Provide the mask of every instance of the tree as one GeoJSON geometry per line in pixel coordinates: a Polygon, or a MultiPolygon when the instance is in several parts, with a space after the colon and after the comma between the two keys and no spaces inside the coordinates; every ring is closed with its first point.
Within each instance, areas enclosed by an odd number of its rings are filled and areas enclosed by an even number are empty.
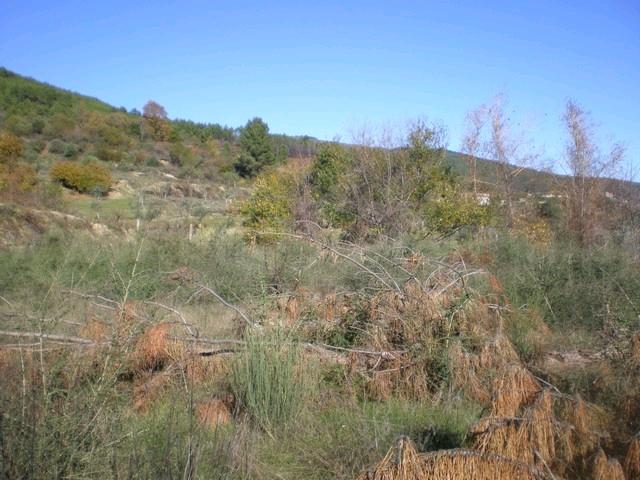
{"type": "Polygon", "coordinates": [[[603,177],[613,175],[624,157],[624,148],[616,143],[608,155],[603,155],[595,142],[595,134],[593,125],[588,114],[574,100],[568,100],[563,117],[569,138],[566,145],[565,156],[565,167],[571,175],[567,190],[567,222],[569,230],[573,232],[580,243],[584,245],[589,244],[593,239],[597,209],[603,198],[603,177]]]}
{"type": "Polygon", "coordinates": [[[167,113],[164,107],[158,103],[150,99],[143,107],[143,117],[146,123],[150,128],[155,139],[164,140],[169,136],[171,129],[168,119],[167,113]]]}
{"type": "Polygon", "coordinates": [[[481,142],[481,135],[484,122],[484,118],[486,115],[486,106],[480,106],[480,107],[468,113],[466,119],[466,131],[462,143],[462,152],[466,155],[469,165],[469,176],[471,180],[473,192],[476,197],[478,193],[477,184],[477,159],[480,153],[482,147],[481,142]]]}
{"type": "Polygon", "coordinates": [[[248,122],[242,130],[240,134],[239,141],[241,149],[241,153],[237,158],[234,166],[239,175],[245,177],[252,177],[259,173],[265,167],[274,163],[276,159],[275,151],[272,140],[269,134],[269,126],[261,119],[256,117],[248,122]]]}
{"type": "Polygon", "coordinates": [[[518,175],[534,162],[535,156],[529,152],[524,151],[525,144],[522,133],[515,135],[511,121],[505,113],[505,99],[504,95],[497,95],[489,107],[482,106],[468,113],[468,130],[463,143],[463,148],[469,157],[473,168],[472,173],[474,177],[473,182],[476,189],[475,166],[478,152],[483,152],[496,162],[496,185],[500,191],[506,207],[507,227],[513,227],[515,219],[515,183],[518,175]]]}

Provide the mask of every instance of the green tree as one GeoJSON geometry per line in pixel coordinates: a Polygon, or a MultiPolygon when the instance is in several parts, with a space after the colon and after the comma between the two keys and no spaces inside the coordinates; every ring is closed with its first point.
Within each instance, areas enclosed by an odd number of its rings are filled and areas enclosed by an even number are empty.
{"type": "Polygon", "coordinates": [[[275,163],[276,158],[275,151],[269,132],[269,126],[261,119],[256,117],[248,122],[242,130],[239,140],[241,149],[241,152],[237,158],[234,167],[239,175],[245,177],[252,177],[259,173],[264,167],[275,163]]]}

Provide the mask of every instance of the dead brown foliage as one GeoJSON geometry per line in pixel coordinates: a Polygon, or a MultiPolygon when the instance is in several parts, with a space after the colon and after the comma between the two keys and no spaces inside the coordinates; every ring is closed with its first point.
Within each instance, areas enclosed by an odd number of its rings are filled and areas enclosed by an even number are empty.
{"type": "Polygon", "coordinates": [[[158,370],[162,368],[171,360],[180,355],[182,346],[172,341],[168,337],[169,331],[172,325],[169,323],[160,323],[144,331],[138,338],[133,351],[130,356],[130,362],[134,371],[138,372],[158,370]]]}
{"type": "Polygon", "coordinates": [[[153,373],[149,372],[144,374],[136,380],[133,389],[133,406],[136,411],[143,414],[148,412],[153,403],[161,397],[164,392],[166,392],[172,381],[172,376],[170,372],[163,372],[153,373]]]}
{"type": "Polygon", "coordinates": [[[214,398],[206,401],[200,402],[196,405],[196,417],[201,425],[208,428],[215,429],[220,426],[228,424],[231,420],[235,403],[235,399],[233,395],[228,395],[223,398],[214,398]]]}
{"type": "Polygon", "coordinates": [[[504,457],[494,454],[462,449],[444,450],[423,454],[417,452],[415,447],[409,439],[402,437],[397,442],[374,468],[360,475],[357,480],[411,480],[472,478],[478,480],[522,479],[527,480],[542,480],[548,478],[543,472],[532,466],[504,457]]]}
{"type": "Polygon", "coordinates": [[[626,475],[627,479],[640,479],[640,437],[635,437],[629,446],[623,463],[624,471],[626,475]]]}
{"type": "Polygon", "coordinates": [[[596,455],[593,468],[593,480],[625,480],[625,474],[618,460],[614,459],[608,459],[604,451],[601,448],[596,455]]]}

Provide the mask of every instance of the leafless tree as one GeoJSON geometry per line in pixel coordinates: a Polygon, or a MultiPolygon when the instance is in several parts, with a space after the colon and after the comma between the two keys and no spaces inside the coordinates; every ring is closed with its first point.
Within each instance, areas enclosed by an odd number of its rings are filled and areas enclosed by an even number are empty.
{"type": "Polygon", "coordinates": [[[474,196],[477,196],[478,191],[477,184],[477,160],[481,152],[482,147],[481,138],[482,131],[487,113],[487,107],[483,105],[467,113],[466,122],[466,130],[462,142],[462,152],[466,155],[469,166],[469,176],[471,180],[474,196]]]}
{"type": "Polygon", "coordinates": [[[605,178],[614,176],[624,157],[624,148],[619,144],[615,144],[608,155],[603,155],[595,142],[595,130],[589,115],[582,107],[573,100],[568,100],[563,117],[568,136],[565,153],[565,167],[568,171],[570,178],[567,186],[568,208],[567,217],[569,229],[574,232],[578,240],[584,244],[590,243],[593,239],[598,206],[601,202],[604,195],[605,178]]]}
{"type": "Polygon", "coordinates": [[[515,186],[516,178],[528,167],[532,166],[536,158],[535,154],[525,150],[526,144],[524,133],[514,133],[513,123],[505,112],[505,97],[501,94],[496,96],[490,106],[482,106],[470,112],[467,117],[468,128],[463,141],[463,149],[470,159],[474,192],[476,192],[478,182],[477,177],[476,165],[479,152],[496,161],[496,185],[502,195],[507,211],[507,225],[512,228],[515,218],[515,211],[516,193],[515,186]]]}

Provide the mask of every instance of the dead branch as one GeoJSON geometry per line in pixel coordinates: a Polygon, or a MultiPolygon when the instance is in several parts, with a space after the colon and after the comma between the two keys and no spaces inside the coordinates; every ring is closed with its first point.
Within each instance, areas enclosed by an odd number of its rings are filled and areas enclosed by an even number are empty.
{"type": "Polygon", "coordinates": [[[186,303],[188,303],[196,296],[202,292],[207,292],[213,296],[218,300],[225,306],[231,309],[237,313],[248,325],[254,328],[258,328],[259,326],[256,322],[252,321],[241,309],[234,305],[228,302],[219,294],[214,290],[206,285],[202,284],[199,289],[195,292],[189,298],[186,303]]]}
{"type": "Polygon", "coordinates": [[[199,335],[197,328],[192,327],[194,326],[187,321],[181,312],[174,308],[159,302],[151,301],[145,301],[142,303],[146,304],[156,306],[164,309],[171,312],[177,316],[184,325],[191,336],[198,337],[199,335]]]}
{"type": "Polygon", "coordinates": [[[6,336],[26,338],[39,338],[43,340],[47,340],[68,343],[76,343],[88,345],[95,345],[97,342],[85,338],[54,334],[46,334],[35,332],[30,332],[10,331],[0,330],[0,336],[6,336]]]}

